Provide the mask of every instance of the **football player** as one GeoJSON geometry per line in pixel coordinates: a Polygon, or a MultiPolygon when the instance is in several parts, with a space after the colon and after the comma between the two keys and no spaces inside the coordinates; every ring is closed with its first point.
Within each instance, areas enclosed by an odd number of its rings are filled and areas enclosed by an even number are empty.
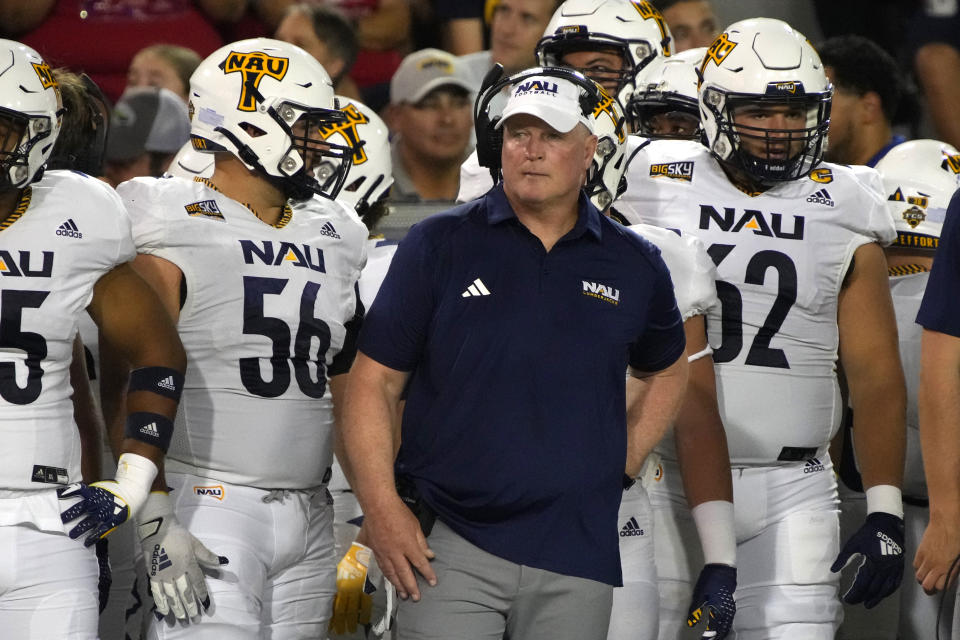
{"type": "Polygon", "coordinates": [[[658,57],[639,73],[635,82],[636,87],[625,106],[631,129],[635,134],[649,138],[699,140],[702,134],[697,96],[698,84],[697,70],[702,60],[707,48],[697,48],[667,57],[658,57]]]}
{"type": "Polygon", "coordinates": [[[182,432],[172,446],[167,468],[170,491],[153,493],[138,522],[158,618],[151,627],[151,636],[163,638],[323,637],[330,618],[336,583],[332,501],[326,487],[333,455],[332,426],[345,373],[349,370],[362,313],[356,285],[365,257],[366,229],[352,210],[333,201],[344,182],[354,148],[322,140],[321,129],[346,122],[322,65],[295,45],[261,38],[229,43],[206,58],[191,77],[192,142],[196,150],[214,155],[214,171],[210,178],[137,178],[117,187],[131,213],[137,250],[136,267],[157,290],[169,314],[176,320],[190,366],[178,423],[182,432]],[[334,406],[322,400],[329,384],[334,406]],[[211,548],[230,560],[223,567],[211,548]],[[294,210],[290,202],[310,201],[294,210]]]}
{"type": "Polygon", "coordinates": [[[63,109],[58,83],[50,68],[34,50],[17,42],[1,40],[0,54],[7,63],[0,79],[0,263],[4,284],[0,293],[0,338],[4,343],[0,363],[0,420],[6,443],[0,473],[0,537],[6,552],[0,585],[0,626],[9,637],[89,639],[97,638],[98,607],[97,596],[98,564],[92,546],[140,511],[152,489],[163,488],[162,459],[173,432],[173,418],[182,387],[185,356],[175,330],[150,287],[126,263],[135,255],[128,216],[116,194],[101,181],[73,171],[43,171],[60,132],[63,109]],[[89,484],[80,483],[81,443],[71,400],[70,371],[79,319],[88,310],[102,332],[133,364],[115,478],[89,484]],[[69,539],[83,537],[84,544],[69,539]]]}
{"type": "MultiPolygon", "coordinates": [[[[905,393],[882,246],[896,237],[883,205],[879,176],[872,170],[821,163],[829,120],[831,89],[816,53],[804,37],[782,21],[760,18],[732,24],[708,49],[700,70],[699,104],[707,145],[681,141],[651,142],[628,167],[629,189],[619,202],[626,217],[692,233],[704,241],[717,268],[719,307],[708,312],[707,326],[716,367],[719,401],[733,468],[738,573],[736,630],[738,638],[833,638],[840,619],[836,572],[854,557],[862,557],[858,575],[844,599],[872,606],[897,588],[903,572],[903,527],[900,489],[903,463],[905,393]],[[865,523],[842,547],[838,547],[837,490],[826,446],[838,427],[843,403],[836,373],[838,356],[844,371],[857,424],[855,442],[867,491],[868,513],[865,523]]],[[[663,560],[683,568],[691,553],[682,536],[671,537],[663,560]]]]}

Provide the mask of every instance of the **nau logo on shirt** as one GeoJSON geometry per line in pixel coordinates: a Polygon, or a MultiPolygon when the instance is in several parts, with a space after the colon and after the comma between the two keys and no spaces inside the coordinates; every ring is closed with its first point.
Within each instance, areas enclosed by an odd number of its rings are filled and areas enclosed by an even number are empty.
{"type": "Polygon", "coordinates": [[[264,77],[268,76],[277,80],[282,80],[289,68],[289,59],[269,55],[265,52],[257,51],[248,53],[231,51],[220,65],[225,74],[240,73],[242,78],[240,99],[236,108],[241,111],[252,112],[256,110],[255,91],[264,77]]]}
{"type": "Polygon", "coordinates": [[[788,228],[789,222],[785,227],[783,215],[778,213],[769,214],[769,221],[767,215],[760,211],[747,209],[741,212],[732,207],[724,207],[722,215],[714,206],[700,204],[700,229],[706,230],[714,226],[725,232],[739,232],[744,229],[750,230],[756,235],[789,239],[803,240],[805,217],[793,215],[792,230],[788,228]]]}
{"type": "Polygon", "coordinates": [[[324,124],[318,129],[322,139],[326,140],[332,135],[339,133],[345,138],[353,149],[353,165],[364,164],[368,159],[357,129],[358,125],[366,124],[370,121],[364,114],[359,111],[355,105],[351,103],[340,109],[347,117],[347,121],[324,124]]]}
{"type": "Polygon", "coordinates": [[[557,83],[551,83],[544,80],[534,79],[519,85],[514,93],[514,96],[520,96],[528,93],[539,94],[558,94],[558,87],[557,83]]]}
{"type": "Polygon", "coordinates": [[[318,272],[325,273],[325,267],[322,249],[310,247],[306,244],[296,245],[289,242],[258,241],[240,239],[240,243],[245,264],[263,264],[276,266],[289,263],[296,267],[304,267],[318,272]]]}
{"type": "Polygon", "coordinates": [[[51,277],[54,257],[54,251],[41,251],[39,258],[36,251],[18,250],[16,259],[8,250],[0,250],[0,275],[11,277],[51,277]]]}
{"type": "Polygon", "coordinates": [[[591,297],[611,303],[615,305],[619,305],[620,294],[619,290],[607,285],[586,281],[582,281],[582,291],[583,295],[591,297]]]}
{"type": "Polygon", "coordinates": [[[832,182],[833,180],[832,170],[828,168],[820,168],[814,170],[809,174],[811,180],[818,183],[827,184],[832,182]]]}
{"type": "Polygon", "coordinates": [[[687,181],[692,181],[694,166],[694,161],[685,161],[681,162],[665,163],[651,165],[649,175],[654,178],[663,177],[687,181]]]}
{"type": "Polygon", "coordinates": [[[224,217],[221,212],[216,201],[211,199],[192,203],[185,205],[186,213],[191,217],[199,217],[212,219],[221,221],[225,221],[224,217]]]}
{"type": "Polygon", "coordinates": [[[216,499],[222,501],[224,497],[224,489],[222,485],[217,485],[213,486],[193,486],[194,493],[199,496],[208,496],[216,499]]]}
{"type": "MultiPolygon", "coordinates": [[[[656,24],[660,32],[662,42],[667,40],[667,30],[665,21],[660,11],[647,0],[639,0],[631,3],[644,20],[653,20],[656,24]]],[[[670,57],[673,49],[663,45],[663,57],[670,57]]]]}

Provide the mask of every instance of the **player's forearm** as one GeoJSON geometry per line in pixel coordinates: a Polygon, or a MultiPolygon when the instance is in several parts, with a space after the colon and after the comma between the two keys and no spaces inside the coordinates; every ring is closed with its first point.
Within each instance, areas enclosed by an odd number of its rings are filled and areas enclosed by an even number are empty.
{"type": "Polygon", "coordinates": [[[717,406],[712,359],[706,358],[690,364],[690,376],[685,397],[674,426],[676,449],[687,502],[691,508],[708,501],[732,501],[732,485],[729,454],[724,430],[717,406]]]}
{"type": "Polygon", "coordinates": [[[956,473],[960,465],[960,386],[960,339],[941,333],[925,330],[922,339],[922,360],[919,390],[919,413],[921,445],[929,498],[931,519],[945,518],[952,523],[960,519],[960,474],[956,473]]]}
{"type": "Polygon", "coordinates": [[[898,488],[902,485],[906,440],[905,424],[906,398],[902,375],[898,361],[896,369],[888,368],[888,374],[879,373],[870,380],[861,380],[855,386],[851,381],[851,402],[854,418],[853,435],[856,454],[865,488],[881,485],[891,485],[898,488]]]}
{"type": "Polygon", "coordinates": [[[682,355],[676,362],[660,372],[640,378],[633,371],[627,379],[627,459],[625,473],[632,478],[640,473],[644,461],[674,421],[680,408],[687,385],[688,367],[686,355],[682,355]]]}

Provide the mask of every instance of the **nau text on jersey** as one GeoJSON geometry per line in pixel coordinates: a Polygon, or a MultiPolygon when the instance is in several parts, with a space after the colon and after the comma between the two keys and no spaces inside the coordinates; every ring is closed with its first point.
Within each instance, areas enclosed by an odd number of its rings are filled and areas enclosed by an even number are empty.
{"type": "Polygon", "coordinates": [[[245,264],[255,264],[280,265],[286,262],[292,263],[296,267],[306,267],[318,272],[325,273],[324,259],[322,250],[318,248],[313,248],[306,244],[297,245],[289,242],[257,241],[240,239],[245,264]]]}
{"type": "Polygon", "coordinates": [[[692,180],[694,165],[694,161],[682,161],[669,163],[655,164],[651,165],[649,176],[655,178],[660,177],[664,177],[688,181],[692,180]]]}
{"type": "Polygon", "coordinates": [[[593,297],[616,305],[619,303],[620,291],[608,285],[600,284],[586,281],[582,281],[582,291],[583,295],[593,297]]]}
{"type": "Polygon", "coordinates": [[[18,259],[15,260],[9,251],[0,250],[0,272],[3,276],[24,277],[51,277],[53,264],[54,252],[50,251],[43,251],[40,258],[36,257],[36,252],[22,250],[18,251],[18,259]]]}
{"type": "Polygon", "coordinates": [[[735,207],[724,207],[721,215],[713,206],[700,204],[700,221],[699,228],[705,230],[711,228],[711,222],[723,232],[739,232],[743,229],[748,229],[757,235],[787,239],[803,240],[805,220],[803,216],[793,216],[793,226],[792,230],[784,228],[783,215],[778,213],[769,214],[769,222],[766,214],[758,210],[746,209],[739,213],[735,207]]]}

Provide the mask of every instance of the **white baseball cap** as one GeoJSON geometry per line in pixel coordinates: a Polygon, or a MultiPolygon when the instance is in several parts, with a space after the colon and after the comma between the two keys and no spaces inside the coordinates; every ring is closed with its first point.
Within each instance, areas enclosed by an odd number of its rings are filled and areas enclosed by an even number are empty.
{"type": "Polygon", "coordinates": [[[404,58],[391,79],[390,88],[390,101],[395,104],[404,103],[417,103],[431,91],[439,87],[449,85],[460,87],[470,93],[475,92],[463,63],[458,57],[440,49],[428,48],[411,53],[404,58]]]}
{"type": "Polygon", "coordinates": [[[580,89],[574,82],[554,76],[545,75],[526,78],[514,86],[496,128],[500,128],[509,117],[518,114],[526,114],[539,118],[558,132],[565,133],[575,128],[578,123],[582,123],[593,134],[593,123],[583,112],[580,102],[580,89]]]}

